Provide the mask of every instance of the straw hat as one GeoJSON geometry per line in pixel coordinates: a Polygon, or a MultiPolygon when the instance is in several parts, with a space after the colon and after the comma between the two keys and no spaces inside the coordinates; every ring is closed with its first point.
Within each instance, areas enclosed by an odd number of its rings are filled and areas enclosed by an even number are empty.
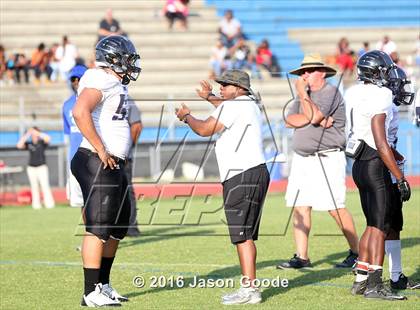
{"type": "Polygon", "coordinates": [[[323,68],[326,72],[326,78],[332,77],[336,74],[336,70],[333,68],[324,64],[320,55],[318,54],[307,54],[309,55],[305,55],[300,67],[289,72],[290,74],[297,75],[301,75],[305,73],[305,70],[315,68],[323,68]]]}

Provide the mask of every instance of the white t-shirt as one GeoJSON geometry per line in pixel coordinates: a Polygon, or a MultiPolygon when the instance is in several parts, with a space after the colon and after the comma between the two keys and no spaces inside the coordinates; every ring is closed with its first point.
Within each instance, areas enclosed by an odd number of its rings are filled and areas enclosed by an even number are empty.
{"type": "Polygon", "coordinates": [[[389,42],[385,44],[381,41],[379,41],[376,46],[376,49],[380,50],[384,52],[389,55],[393,52],[395,52],[397,48],[396,44],[392,41],[387,41],[389,42]]]}
{"type": "Polygon", "coordinates": [[[223,101],[211,115],[225,126],[225,130],[220,134],[217,140],[215,149],[220,175],[221,183],[251,168],[259,165],[265,162],[263,151],[262,124],[261,112],[256,103],[247,96],[240,96],[233,100],[223,101]]]}
{"type": "Polygon", "coordinates": [[[226,19],[227,18],[223,18],[220,22],[220,26],[219,24],[221,30],[225,35],[232,36],[237,34],[241,26],[240,22],[237,19],[233,18],[232,18],[229,23],[226,19]]]}
{"type": "Polygon", "coordinates": [[[364,140],[369,146],[376,150],[377,149],[375,144],[371,127],[371,120],[375,115],[382,114],[386,114],[385,127],[385,132],[388,137],[388,130],[391,119],[393,102],[392,93],[388,88],[378,86],[371,84],[358,84],[348,89],[345,94],[346,112],[349,129],[349,138],[364,140]]]}
{"type": "MultiPolygon", "coordinates": [[[[102,94],[102,99],[93,111],[92,116],[95,128],[106,148],[109,153],[123,159],[126,158],[131,142],[129,125],[128,120],[128,107],[129,103],[128,98],[127,87],[121,84],[118,78],[102,69],[96,68],[87,70],[81,79],[79,84],[78,93],[80,95],[84,88],[92,88],[100,90],[102,94]]],[[[94,151],[94,148],[84,136],[80,146],[94,151]]]]}
{"type": "Polygon", "coordinates": [[[65,48],[61,45],[58,47],[55,53],[55,57],[60,60],[59,61],[60,70],[64,72],[68,72],[74,67],[76,63],[76,59],[78,56],[78,52],[76,46],[72,44],[66,44],[65,48]]]}

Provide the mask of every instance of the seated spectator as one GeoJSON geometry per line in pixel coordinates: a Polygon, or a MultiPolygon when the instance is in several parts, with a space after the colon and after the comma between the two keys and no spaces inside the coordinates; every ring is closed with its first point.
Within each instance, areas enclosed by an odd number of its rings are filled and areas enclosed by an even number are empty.
{"type": "Polygon", "coordinates": [[[243,37],[240,37],[235,45],[230,49],[230,53],[232,61],[232,68],[242,70],[251,70],[251,76],[260,79],[262,78],[260,73],[257,67],[256,61],[254,56],[251,52],[250,48],[243,37]]]}
{"type": "Polygon", "coordinates": [[[391,41],[389,36],[387,35],[386,34],[380,42],[379,40],[376,46],[376,49],[384,52],[388,54],[389,56],[392,52],[396,51],[397,47],[395,43],[392,41],[391,41]]]}
{"type": "Polygon", "coordinates": [[[3,46],[4,45],[0,45],[0,86],[3,86],[4,84],[4,76],[6,72],[6,61],[5,50],[3,46]]]}
{"type": "Polygon", "coordinates": [[[49,48],[48,53],[48,61],[51,68],[52,73],[51,74],[51,81],[56,81],[58,77],[59,71],[59,61],[56,56],[56,52],[59,46],[59,44],[57,43],[55,43],[49,48]]]}
{"type": "Polygon", "coordinates": [[[59,70],[62,80],[68,81],[68,75],[71,69],[76,65],[76,61],[78,57],[78,53],[76,45],[71,44],[67,36],[63,36],[63,40],[62,45],[58,46],[58,47],[55,53],[55,57],[59,62],[59,70]]]}
{"type": "Polygon", "coordinates": [[[174,22],[177,20],[179,20],[181,28],[184,30],[188,30],[188,24],[187,19],[189,12],[188,6],[189,0],[167,0],[164,7],[162,12],[163,14],[166,18],[168,22],[168,26],[169,30],[172,30],[174,22]]]}
{"type": "Polygon", "coordinates": [[[42,73],[46,73],[48,81],[50,81],[51,77],[52,70],[49,64],[48,54],[45,50],[45,45],[44,43],[40,43],[37,49],[33,51],[30,65],[33,70],[34,70],[35,76],[35,84],[39,84],[42,73]]]}
{"type": "Polygon", "coordinates": [[[363,43],[363,47],[359,50],[358,55],[359,58],[365,53],[369,51],[370,49],[369,44],[370,43],[366,41],[364,42],[363,43]]]}
{"type": "Polygon", "coordinates": [[[401,59],[399,55],[399,54],[395,51],[391,53],[390,56],[394,63],[399,67],[404,69],[406,65],[406,63],[402,60],[401,59]]]}
{"type": "Polygon", "coordinates": [[[262,66],[270,72],[272,77],[280,77],[281,75],[281,69],[277,61],[277,58],[275,57],[270,49],[268,40],[264,39],[261,43],[257,48],[256,62],[257,64],[262,66]]]}
{"type": "Polygon", "coordinates": [[[347,72],[352,75],[354,69],[355,61],[354,56],[354,52],[350,49],[349,45],[349,41],[345,38],[344,37],[339,40],[337,48],[336,57],[336,63],[339,67],[340,69],[343,73],[347,72]]]}
{"type": "Polygon", "coordinates": [[[26,83],[29,83],[29,62],[26,57],[23,53],[16,53],[11,56],[8,59],[6,63],[6,67],[8,76],[11,81],[16,81],[19,85],[21,81],[21,72],[23,71],[26,83]]]}
{"type": "Polygon", "coordinates": [[[116,19],[113,18],[113,14],[111,9],[108,9],[106,12],[105,18],[100,21],[98,33],[98,41],[99,41],[107,36],[112,35],[121,35],[126,36],[126,35],[122,30],[119,23],[116,19]]]}
{"type": "Polygon", "coordinates": [[[231,48],[236,42],[238,38],[242,36],[241,25],[241,24],[238,20],[233,17],[233,11],[231,10],[226,10],[226,11],[223,18],[220,22],[219,27],[219,32],[224,45],[228,48],[231,48]]]}
{"type": "Polygon", "coordinates": [[[416,47],[414,52],[415,54],[415,64],[418,66],[420,66],[420,33],[416,42],[416,47]]]}
{"type": "Polygon", "coordinates": [[[212,70],[210,76],[211,79],[221,75],[225,70],[231,69],[231,62],[229,58],[230,58],[228,51],[228,49],[224,46],[222,41],[219,39],[216,44],[212,49],[211,51],[210,64],[212,70]]]}

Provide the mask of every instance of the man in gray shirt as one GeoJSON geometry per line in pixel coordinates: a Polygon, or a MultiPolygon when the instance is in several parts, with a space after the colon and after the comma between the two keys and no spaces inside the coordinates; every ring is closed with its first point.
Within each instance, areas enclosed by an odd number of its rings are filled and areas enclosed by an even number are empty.
{"type": "Polygon", "coordinates": [[[137,222],[137,214],[136,199],[134,189],[132,186],[133,164],[134,159],[133,156],[137,143],[139,137],[141,133],[143,127],[141,119],[141,113],[139,109],[136,105],[134,101],[130,97],[128,116],[128,120],[130,127],[130,133],[132,141],[127,157],[127,162],[124,168],[127,178],[129,185],[129,191],[131,210],[129,223],[129,227],[127,232],[127,236],[132,237],[136,237],[140,235],[137,222]]]}
{"type": "Polygon", "coordinates": [[[327,83],[326,78],[334,76],[337,72],[332,68],[323,64],[320,55],[309,55],[304,58],[301,67],[289,73],[299,76],[296,84],[297,97],[290,108],[286,118],[287,127],[295,128],[292,141],[293,155],[292,164],[286,194],[287,207],[293,207],[293,224],[296,247],[296,254],[287,262],[279,264],[277,269],[311,267],[310,260],[308,256],[308,238],[311,227],[311,210],[328,211],[335,220],[346,238],[350,248],[348,257],[335,267],[352,267],[358,255],[358,239],[352,217],[345,207],[345,196],[346,192],[345,179],[346,158],[343,151],[345,147],[345,111],[344,100],[336,87],[327,83]]]}

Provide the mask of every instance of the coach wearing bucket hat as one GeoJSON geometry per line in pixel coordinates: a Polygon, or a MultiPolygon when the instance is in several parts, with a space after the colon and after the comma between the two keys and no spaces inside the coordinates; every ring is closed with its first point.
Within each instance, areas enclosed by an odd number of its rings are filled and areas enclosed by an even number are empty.
{"type": "Polygon", "coordinates": [[[346,193],[345,178],[346,157],[343,151],[345,147],[345,107],[343,98],[337,88],[328,83],[325,78],[335,76],[336,70],[324,64],[319,54],[312,54],[305,56],[299,68],[289,72],[300,77],[295,82],[297,97],[288,110],[285,121],[288,126],[295,128],[292,141],[293,156],[286,194],[286,203],[288,207],[293,207],[293,224],[296,252],[290,260],[278,265],[278,269],[310,267],[311,263],[308,254],[308,239],[311,227],[311,210],[326,211],[333,217],[346,238],[350,248],[349,253],[345,260],[335,267],[352,267],[358,255],[358,239],[351,214],[345,208],[345,197],[346,193]]]}
{"type": "Polygon", "coordinates": [[[237,249],[243,277],[240,290],[224,296],[221,303],[228,304],[261,303],[261,292],[251,283],[256,277],[256,249],[254,241],[258,239],[258,232],[262,209],[269,183],[269,174],[265,162],[263,151],[262,124],[262,117],[260,109],[255,100],[250,84],[249,74],[240,70],[229,70],[214,80],[220,84],[220,97],[213,96],[207,82],[201,81],[202,89],[197,91],[201,97],[212,96],[217,104],[215,111],[205,120],[199,120],[192,116],[189,108],[183,104],[181,108],[176,110],[177,117],[189,125],[194,132],[201,136],[211,136],[217,133],[215,151],[223,189],[224,208],[231,240],[237,249]]]}

